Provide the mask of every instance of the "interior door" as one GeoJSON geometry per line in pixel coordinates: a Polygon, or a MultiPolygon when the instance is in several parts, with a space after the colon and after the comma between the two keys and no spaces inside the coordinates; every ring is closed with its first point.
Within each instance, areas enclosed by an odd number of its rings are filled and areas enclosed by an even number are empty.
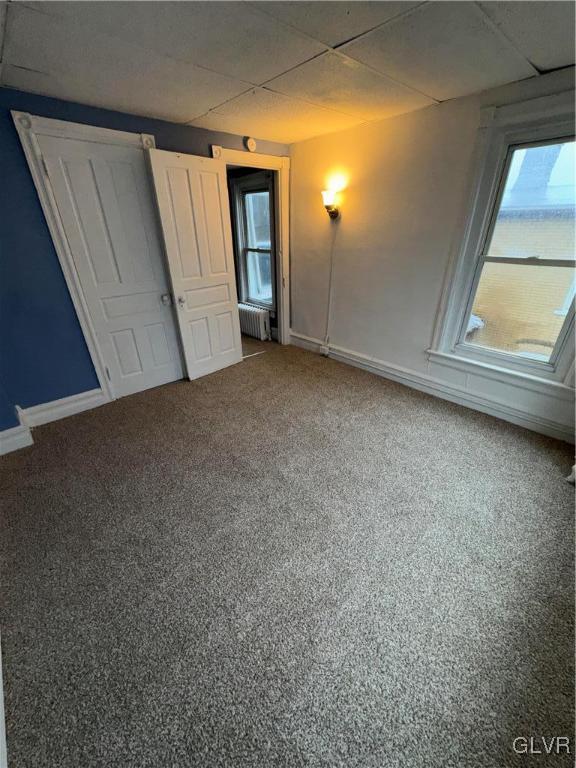
{"type": "Polygon", "coordinates": [[[138,147],[107,144],[40,135],[38,141],[66,235],[114,396],[119,397],[182,378],[182,368],[171,300],[144,149],[138,147]]]}
{"type": "Polygon", "coordinates": [[[229,206],[224,162],[218,160],[151,149],[149,155],[174,294],[177,302],[177,315],[189,378],[194,379],[241,361],[242,357],[241,340],[236,292],[229,206]]]}

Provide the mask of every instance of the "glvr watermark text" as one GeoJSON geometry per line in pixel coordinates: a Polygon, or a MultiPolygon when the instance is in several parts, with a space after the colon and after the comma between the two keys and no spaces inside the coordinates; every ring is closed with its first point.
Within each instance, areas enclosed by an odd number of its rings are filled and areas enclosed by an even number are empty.
{"type": "Polygon", "coordinates": [[[542,736],[517,736],[513,742],[513,749],[515,753],[520,754],[538,755],[539,754],[551,755],[556,754],[571,754],[570,743],[570,738],[566,736],[552,736],[548,737],[542,736]]]}

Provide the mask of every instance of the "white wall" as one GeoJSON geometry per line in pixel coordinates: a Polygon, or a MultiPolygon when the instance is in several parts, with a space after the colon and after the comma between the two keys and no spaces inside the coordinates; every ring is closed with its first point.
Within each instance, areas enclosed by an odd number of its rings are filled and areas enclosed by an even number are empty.
{"type": "Polygon", "coordinates": [[[492,380],[485,386],[463,372],[429,363],[426,350],[430,347],[447,268],[460,244],[462,225],[468,209],[481,107],[491,104],[495,106],[566,90],[574,85],[573,68],[471,97],[454,100],[402,116],[298,143],[291,147],[291,228],[292,330],[297,334],[321,341],[325,339],[329,289],[330,253],[333,248],[332,306],[328,341],[334,357],[350,351],[349,361],[364,364],[422,389],[436,389],[444,383],[455,391],[442,394],[486,411],[492,403],[510,409],[497,415],[558,436],[568,438],[573,426],[571,393],[561,392],[560,405],[541,392],[529,395],[524,408],[515,389],[517,382],[498,388],[492,380]],[[342,217],[334,224],[324,212],[320,195],[329,175],[337,170],[349,175],[348,185],[342,195],[342,217]]]}

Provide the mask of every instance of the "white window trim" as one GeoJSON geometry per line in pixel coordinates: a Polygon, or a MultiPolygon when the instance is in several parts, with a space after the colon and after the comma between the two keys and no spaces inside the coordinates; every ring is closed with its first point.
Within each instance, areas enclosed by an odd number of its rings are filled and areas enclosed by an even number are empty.
{"type": "Polygon", "coordinates": [[[481,250],[490,227],[511,145],[549,140],[574,136],[574,92],[569,91],[497,108],[489,107],[482,110],[474,163],[473,183],[457,240],[457,245],[448,269],[429,357],[439,354],[444,358],[452,356],[471,370],[488,365],[495,369],[562,383],[568,380],[574,363],[574,308],[572,303],[550,362],[539,361],[461,342],[463,326],[469,314],[479,275],[479,265],[482,260],[481,250]]]}
{"type": "MultiPolygon", "coordinates": [[[[261,174],[256,174],[257,178],[250,176],[234,179],[232,185],[236,230],[234,234],[234,239],[237,250],[238,266],[238,282],[242,302],[250,304],[275,312],[277,307],[277,288],[276,273],[277,269],[276,238],[273,231],[271,235],[273,240],[269,249],[265,249],[270,255],[273,286],[272,287],[272,302],[261,301],[250,296],[248,280],[247,253],[256,251],[248,247],[248,238],[246,230],[248,225],[246,215],[244,197],[246,193],[259,190],[265,185],[268,192],[269,187],[268,182],[263,182],[261,174]]],[[[270,195],[271,203],[270,215],[272,223],[272,228],[275,232],[276,209],[274,198],[270,195]]]]}

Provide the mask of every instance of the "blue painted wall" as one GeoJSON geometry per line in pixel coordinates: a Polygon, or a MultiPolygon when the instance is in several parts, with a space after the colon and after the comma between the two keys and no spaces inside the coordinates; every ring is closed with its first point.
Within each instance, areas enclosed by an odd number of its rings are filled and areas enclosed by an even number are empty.
{"type": "Polygon", "coordinates": [[[16,418],[14,405],[10,401],[1,384],[0,385],[0,430],[15,426],[18,424],[18,419],[16,418]]]}
{"type": "MultiPolygon", "coordinates": [[[[0,87],[0,430],[16,425],[15,403],[25,408],[96,388],[98,383],[37,196],[10,112],[13,108],[37,115],[131,132],[154,134],[157,148],[210,157],[210,144],[217,144],[233,149],[243,149],[242,137],[81,105],[0,87]]],[[[259,141],[259,152],[280,155],[289,154],[285,145],[259,141]]]]}

